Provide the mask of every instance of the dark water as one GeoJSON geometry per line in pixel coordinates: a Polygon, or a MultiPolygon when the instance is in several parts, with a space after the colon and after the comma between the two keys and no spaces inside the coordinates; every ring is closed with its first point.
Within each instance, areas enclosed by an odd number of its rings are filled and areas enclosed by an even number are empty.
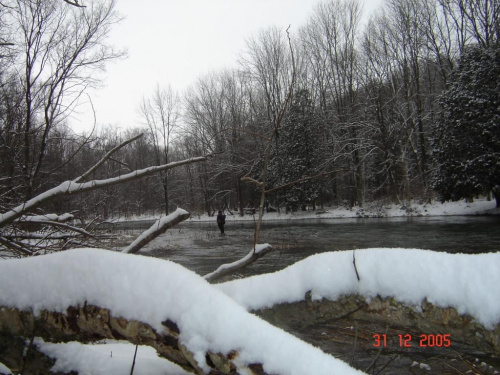
{"type": "MultiPolygon", "coordinates": [[[[271,243],[277,249],[242,272],[242,276],[276,271],[308,256],[321,252],[379,247],[393,247],[425,249],[455,253],[476,253],[500,251],[500,217],[449,217],[364,219],[332,219],[263,222],[259,243],[271,243]]],[[[213,271],[218,265],[238,260],[252,249],[254,224],[250,222],[233,221],[229,218],[226,225],[226,235],[221,237],[215,222],[193,222],[183,223],[153,241],[145,250],[149,255],[174,261],[202,275],[213,271]]],[[[143,224],[147,228],[151,223],[143,224]]]]}
{"type": "MultiPolygon", "coordinates": [[[[271,243],[276,250],[243,270],[238,276],[247,276],[276,271],[316,253],[331,251],[384,247],[418,248],[455,253],[476,253],[500,251],[500,217],[431,217],[419,218],[298,220],[282,222],[264,222],[259,243],[271,243]]],[[[392,337],[409,332],[395,327],[374,326],[371,322],[352,321],[346,318],[337,321],[313,326],[288,327],[289,332],[333,355],[370,374],[493,374],[500,369],[500,361],[497,357],[479,351],[473,347],[455,344],[449,349],[422,350],[417,348],[402,350],[396,345],[391,345],[382,352],[373,348],[373,334],[390,329],[392,337]],[[356,325],[356,330],[345,329],[356,325]]],[[[254,223],[233,221],[229,218],[226,225],[226,236],[221,237],[215,222],[190,222],[181,224],[150,243],[143,252],[151,256],[172,260],[202,275],[215,270],[219,265],[240,259],[252,249],[254,223]]],[[[135,223],[133,231],[136,235],[153,223],[135,223]]],[[[412,332],[416,338],[419,332],[412,332]]]]}

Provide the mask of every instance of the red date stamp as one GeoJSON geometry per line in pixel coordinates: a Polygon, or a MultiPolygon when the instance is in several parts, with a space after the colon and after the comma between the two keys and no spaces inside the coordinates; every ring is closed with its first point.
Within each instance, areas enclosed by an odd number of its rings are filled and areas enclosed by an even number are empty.
{"type": "MultiPolygon", "coordinates": [[[[435,348],[446,347],[446,348],[451,346],[451,334],[420,334],[418,338],[414,338],[411,334],[398,334],[399,344],[400,348],[410,348],[416,346],[422,348],[435,348]]],[[[374,342],[373,347],[377,348],[382,347],[387,347],[387,334],[373,334],[374,342]]]]}

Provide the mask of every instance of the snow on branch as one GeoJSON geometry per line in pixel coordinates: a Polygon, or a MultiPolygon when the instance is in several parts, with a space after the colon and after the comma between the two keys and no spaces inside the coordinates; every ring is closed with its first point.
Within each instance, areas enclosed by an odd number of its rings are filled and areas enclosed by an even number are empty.
{"type": "Polygon", "coordinates": [[[86,6],[79,3],[78,0],[72,0],[74,1],[68,0],[62,0],[65,2],[73,6],[81,8],[85,8],[86,6]]]}
{"type": "Polygon", "coordinates": [[[86,172],[75,180],[75,182],[80,183],[84,181],[94,172],[109,159],[112,155],[113,154],[125,146],[129,144],[142,137],[143,133],[140,134],[134,137],[123,142],[106,153],[106,155],[102,158],[92,167],[86,172]]]}
{"type": "Polygon", "coordinates": [[[158,166],[154,166],[134,171],[124,175],[102,180],[94,180],[87,182],[76,182],[81,179],[70,181],[66,181],[55,187],[35,197],[3,214],[0,214],[0,227],[7,225],[20,217],[25,213],[41,205],[41,204],[60,196],[76,194],[90,191],[115,185],[149,176],[162,171],[172,169],[184,165],[198,162],[205,161],[212,155],[197,157],[170,163],[158,166]]]}
{"type": "Polygon", "coordinates": [[[273,250],[272,245],[265,243],[267,244],[258,244],[243,258],[232,263],[225,264],[221,265],[218,269],[204,276],[204,279],[210,282],[212,282],[237,271],[249,265],[273,250]]]}
{"type": "Polygon", "coordinates": [[[70,220],[74,219],[74,215],[73,215],[69,213],[64,213],[66,214],[59,215],[55,214],[35,215],[24,216],[21,220],[16,220],[19,222],[26,222],[43,224],[49,222],[56,222],[61,223],[70,220]]]}
{"type": "Polygon", "coordinates": [[[32,251],[19,244],[1,236],[0,237],[0,244],[13,251],[21,255],[26,255],[28,256],[33,255],[32,251]]]}
{"type": "Polygon", "coordinates": [[[179,223],[189,218],[190,214],[186,211],[180,208],[176,208],[178,209],[173,213],[156,221],[149,229],[144,232],[137,238],[126,248],[121,252],[126,253],[136,253],[143,247],[152,240],[165,232],[165,231],[179,223]]]}

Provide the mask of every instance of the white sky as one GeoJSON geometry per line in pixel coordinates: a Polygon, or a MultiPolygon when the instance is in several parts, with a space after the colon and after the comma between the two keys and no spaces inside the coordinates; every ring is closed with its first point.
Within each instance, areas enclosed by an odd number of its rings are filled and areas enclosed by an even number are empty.
{"type": "MultiPolygon", "coordinates": [[[[291,24],[293,33],[308,20],[314,6],[320,0],[208,0],[117,0],[117,10],[126,18],[112,29],[111,43],[119,48],[127,48],[129,58],[109,64],[105,75],[104,88],[89,92],[96,112],[97,125],[116,125],[123,129],[140,125],[141,119],[137,110],[142,98],[150,96],[157,84],[161,86],[171,85],[174,89],[181,93],[200,76],[212,70],[217,70],[236,65],[240,53],[245,47],[245,40],[263,28],[273,25],[285,28],[291,24]]],[[[82,104],[70,121],[70,125],[78,132],[91,129],[93,124],[93,115],[89,104],[82,104]]],[[[369,14],[378,7],[382,0],[363,0],[365,14],[369,14]]]]}

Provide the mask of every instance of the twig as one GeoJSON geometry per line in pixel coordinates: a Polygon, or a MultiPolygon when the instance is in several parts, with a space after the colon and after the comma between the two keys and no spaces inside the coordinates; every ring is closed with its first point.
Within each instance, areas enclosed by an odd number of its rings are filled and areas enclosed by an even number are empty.
{"type": "Polygon", "coordinates": [[[383,370],[388,367],[390,363],[391,363],[400,355],[396,354],[394,356],[390,358],[390,359],[376,374],[376,375],[381,374],[383,370]]]}
{"type": "MultiPolygon", "coordinates": [[[[381,354],[384,347],[384,345],[380,345],[380,347],[377,353],[377,354],[371,363],[365,370],[365,372],[368,372],[371,368],[375,366],[377,361],[381,354]]],[[[389,326],[388,325],[386,326],[385,335],[387,335],[389,326]]]]}
{"type": "Polygon", "coordinates": [[[137,352],[138,348],[138,344],[137,343],[135,350],[133,361],[131,369],[130,375],[133,375],[136,359],[137,352]]]}
{"type": "Polygon", "coordinates": [[[48,221],[32,219],[29,221],[18,221],[15,223],[20,225],[25,224],[30,224],[34,223],[42,225],[52,226],[61,228],[69,230],[80,234],[84,236],[91,237],[95,239],[96,237],[92,234],[87,231],[87,230],[63,223],[54,221],[48,221]]]}
{"type": "Polygon", "coordinates": [[[7,248],[9,248],[21,254],[29,256],[34,254],[31,251],[24,247],[18,244],[3,237],[0,237],[0,244],[4,245],[7,248]]]}
{"type": "Polygon", "coordinates": [[[85,8],[86,6],[83,5],[78,3],[78,0],[71,1],[69,0],[62,0],[65,2],[73,6],[81,8],[85,8]]]}
{"type": "Polygon", "coordinates": [[[266,194],[285,188],[290,186],[304,182],[313,179],[328,175],[329,174],[338,172],[338,170],[334,171],[326,172],[322,172],[316,175],[304,177],[298,180],[293,181],[275,188],[269,189],[271,190],[266,190],[266,194]]]}
{"type": "Polygon", "coordinates": [[[354,268],[358,282],[360,281],[360,277],[357,269],[355,257],[355,250],[353,250],[353,262],[354,268]]]}
{"type": "Polygon", "coordinates": [[[363,303],[353,310],[349,311],[346,313],[340,316],[330,319],[324,321],[325,324],[337,321],[348,318],[348,317],[357,312],[361,310],[367,306],[367,304],[365,303],[363,303]]]}
{"type": "Polygon", "coordinates": [[[145,134],[142,133],[132,138],[127,140],[115,147],[108,151],[104,157],[97,163],[81,176],[74,180],[74,182],[79,183],[83,182],[90,175],[94,172],[111,157],[111,155],[120,149],[129,144],[140,138],[145,134]]]}
{"type": "Polygon", "coordinates": [[[350,361],[349,364],[352,365],[353,361],[354,361],[356,348],[357,344],[358,334],[358,328],[356,320],[354,323],[355,331],[354,341],[353,348],[350,361]]]}

